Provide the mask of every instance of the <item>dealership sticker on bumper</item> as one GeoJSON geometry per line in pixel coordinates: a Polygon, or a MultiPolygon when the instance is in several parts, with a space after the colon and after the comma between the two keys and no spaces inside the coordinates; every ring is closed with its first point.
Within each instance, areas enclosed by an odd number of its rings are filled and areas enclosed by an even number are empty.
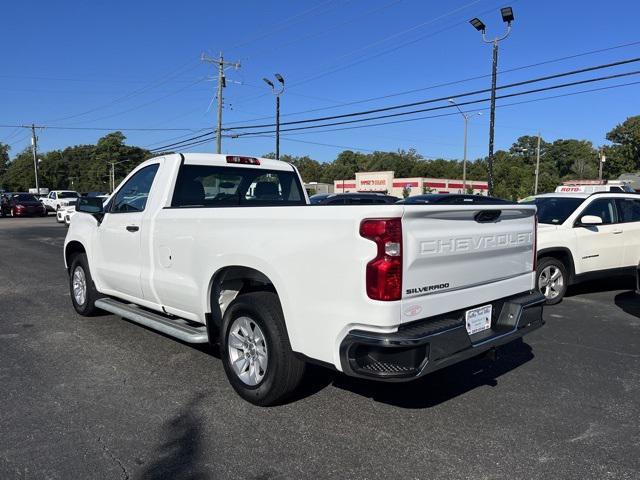
{"type": "Polygon", "coordinates": [[[465,323],[468,334],[471,335],[475,334],[490,328],[491,327],[492,305],[487,305],[466,311],[465,316],[465,323]]]}

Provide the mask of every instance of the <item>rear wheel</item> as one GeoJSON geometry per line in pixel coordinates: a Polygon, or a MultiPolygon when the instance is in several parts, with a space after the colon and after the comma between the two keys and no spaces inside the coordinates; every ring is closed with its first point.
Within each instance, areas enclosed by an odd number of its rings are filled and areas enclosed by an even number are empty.
{"type": "Polygon", "coordinates": [[[565,295],[568,284],[568,278],[566,266],[558,259],[551,257],[543,257],[538,263],[536,280],[538,288],[542,294],[546,297],[546,304],[551,305],[559,303],[565,295]]]}
{"type": "Polygon", "coordinates": [[[93,283],[88,265],[86,254],[82,253],[73,257],[70,272],[70,277],[69,282],[71,299],[76,312],[83,316],[93,316],[98,310],[95,306],[95,301],[100,297],[93,283]]]}
{"type": "Polygon", "coordinates": [[[256,405],[265,406],[276,404],[286,399],[298,386],[304,374],[305,363],[295,356],[291,349],[280,303],[277,296],[270,292],[251,292],[240,296],[230,304],[225,313],[223,322],[221,355],[226,374],[231,384],[238,394],[246,400],[256,405]]]}

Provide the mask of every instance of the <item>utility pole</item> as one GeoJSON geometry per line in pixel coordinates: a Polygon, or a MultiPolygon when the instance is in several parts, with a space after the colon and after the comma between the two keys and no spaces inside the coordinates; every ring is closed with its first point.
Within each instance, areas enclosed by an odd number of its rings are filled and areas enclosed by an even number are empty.
{"type": "Polygon", "coordinates": [[[32,149],[33,157],[34,171],[35,179],[36,195],[40,195],[39,182],[38,162],[37,157],[37,137],[35,131],[35,124],[32,123],[31,127],[32,135],[32,149]]]}
{"type": "Polygon", "coordinates": [[[541,135],[539,131],[538,134],[537,142],[536,155],[536,163],[535,176],[534,195],[537,195],[538,191],[539,171],[540,157],[541,139],[541,135]]]}
{"type": "Polygon", "coordinates": [[[115,181],[115,177],[114,172],[116,162],[109,162],[111,166],[110,173],[110,185],[111,187],[110,192],[113,193],[115,189],[115,184],[114,186],[115,181]]]}
{"type": "Polygon", "coordinates": [[[606,156],[604,152],[605,151],[601,149],[599,153],[599,180],[602,180],[603,176],[603,166],[606,160],[606,156]]]}
{"type": "Polygon", "coordinates": [[[216,140],[216,153],[221,154],[222,138],[222,120],[223,98],[223,90],[226,86],[226,80],[224,75],[225,67],[232,67],[237,70],[241,66],[240,62],[225,62],[221,51],[218,58],[212,58],[203,53],[200,59],[204,62],[215,64],[218,66],[217,104],[217,117],[216,140]]]}

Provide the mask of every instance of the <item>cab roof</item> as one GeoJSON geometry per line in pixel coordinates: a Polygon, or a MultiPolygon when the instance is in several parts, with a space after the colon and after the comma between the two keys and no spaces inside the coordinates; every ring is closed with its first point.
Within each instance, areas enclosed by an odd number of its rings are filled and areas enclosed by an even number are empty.
{"type": "Polygon", "coordinates": [[[216,165],[229,167],[252,168],[262,168],[270,170],[293,171],[294,169],[292,165],[283,161],[248,155],[230,154],[193,153],[192,153],[183,153],[181,154],[167,155],[167,157],[175,157],[178,162],[184,157],[185,164],[198,165],[216,165]],[[229,157],[253,159],[258,160],[259,164],[252,164],[234,163],[229,161],[229,157]]]}

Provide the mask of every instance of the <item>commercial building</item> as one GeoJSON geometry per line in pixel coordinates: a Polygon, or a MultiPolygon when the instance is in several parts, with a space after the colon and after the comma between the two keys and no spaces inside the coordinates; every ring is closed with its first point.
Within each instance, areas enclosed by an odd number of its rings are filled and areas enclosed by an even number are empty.
{"type": "MultiPolygon", "coordinates": [[[[404,178],[395,178],[394,171],[380,171],[376,172],[357,172],[354,180],[334,180],[334,193],[361,192],[371,192],[384,193],[403,198],[405,188],[410,196],[426,193],[465,193],[462,180],[458,179],[426,178],[422,177],[404,178]]],[[[482,195],[488,195],[488,182],[467,179],[467,192],[482,195]]]]}

